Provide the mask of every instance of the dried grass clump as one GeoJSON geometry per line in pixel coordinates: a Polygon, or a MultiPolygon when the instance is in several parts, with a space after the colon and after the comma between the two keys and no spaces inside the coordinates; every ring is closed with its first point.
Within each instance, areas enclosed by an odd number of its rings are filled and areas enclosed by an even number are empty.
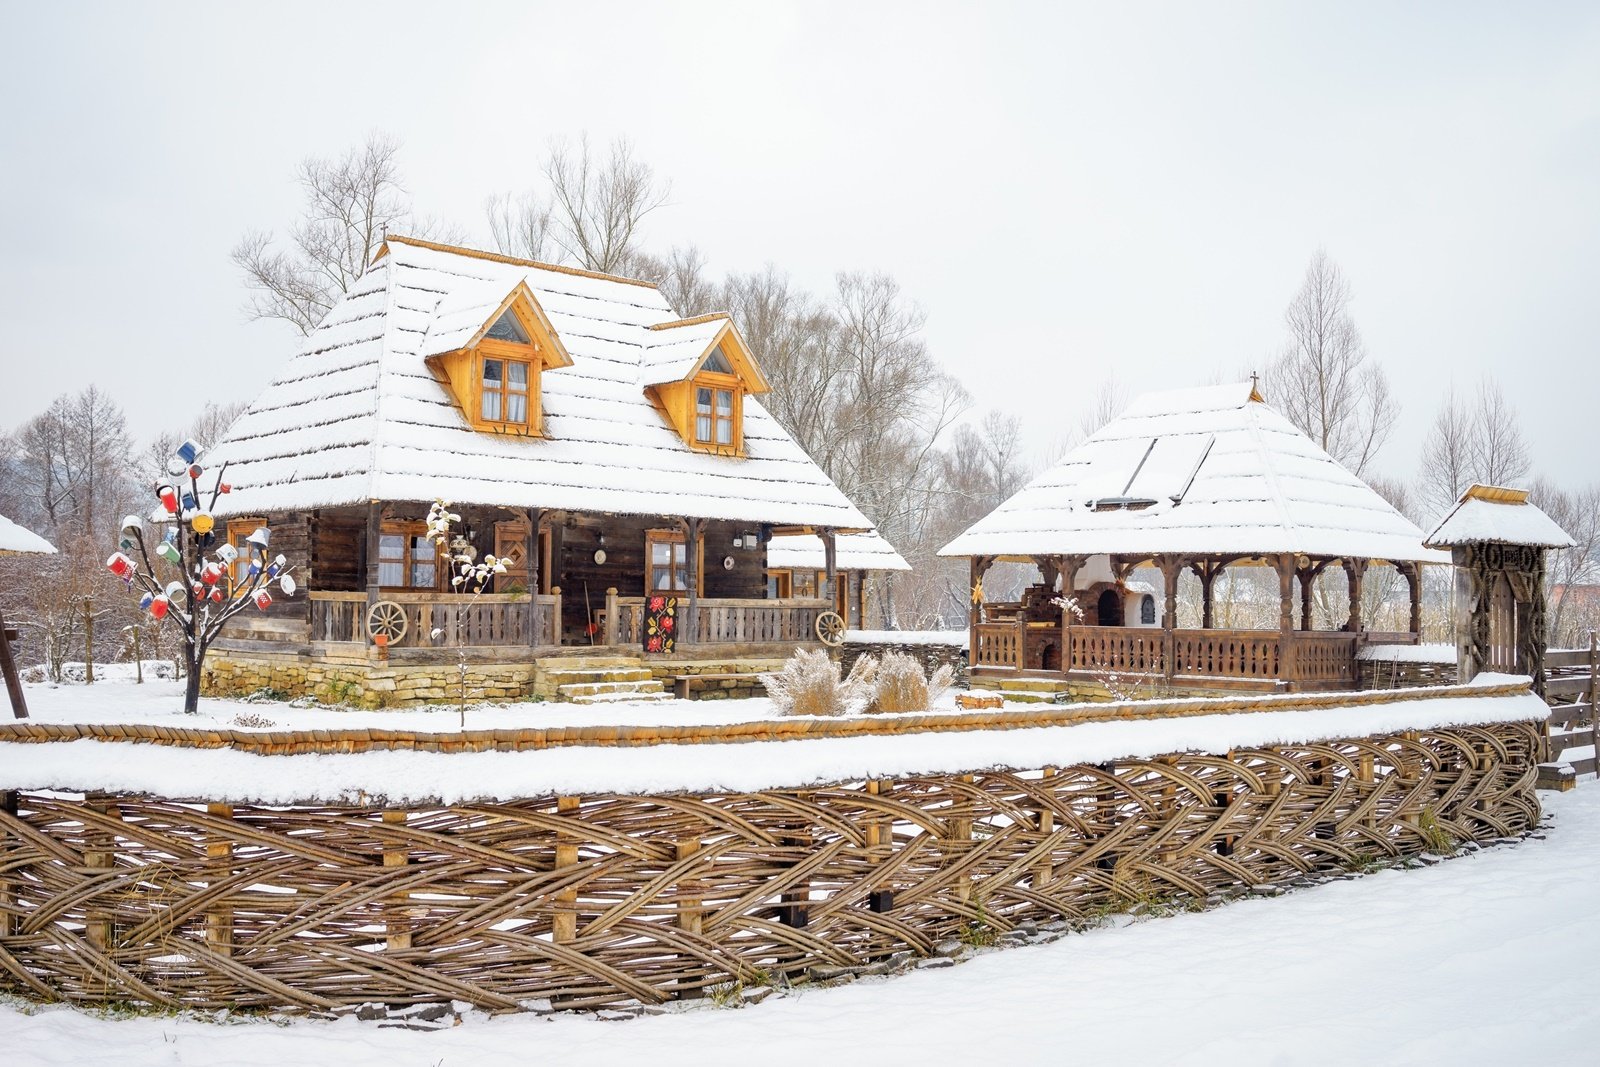
{"type": "Polygon", "coordinates": [[[875,696],[870,711],[886,713],[926,711],[952,687],[954,680],[953,667],[947,664],[936,669],[931,677],[925,674],[922,664],[913,656],[899,651],[887,651],[877,666],[875,696]]]}
{"type": "Polygon", "coordinates": [[[847,677],[841,680],[838,666],[825,652],[818,650],[798,650],[785,664],[781,671],[762,675],[761,679],[778,710],[784,715],[838,716],[862,711],[873,701],[876,661],[868,657],[858,659],[847,677]]]}

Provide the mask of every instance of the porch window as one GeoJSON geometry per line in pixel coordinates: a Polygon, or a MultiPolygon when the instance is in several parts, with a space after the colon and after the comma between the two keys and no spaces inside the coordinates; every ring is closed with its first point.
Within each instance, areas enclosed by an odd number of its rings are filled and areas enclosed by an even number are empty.
{"type": "MultiPolygon", "coordinates": [[[[687,594],[689,587],[686,541],[684,534],[674,531],[648,531],[646,539],[647,593],[674,593],[687,594]]],[[[700,543],[701,565],[699,569],[701,593],[704,588],[703,539],[700,543]]]]}
{"type": "Polygon", "coordinates": [[[732,446],[734,442],[734,390],[711,386],[696,386],[696,410],[695,435],[696,445],[732,446]]]}
{"type": "Polygon", "coordinates": [[[379,565],[379,585],[384,588],[397,589],[434,589],[438,587],[439,570],[436,546],[426,535],[425,523],[384,523],[380,530],[378,559],[379,565]]]}
{"type": "Polygon", "coordinates": [[[773,570],[768,572],[768,599],[790,599],[792,595],[792,573],[787,570],[773,570]]]}
{"type": "Polygon", "coordinates": [[[480,416],[483,421],[524,425],[528,424],[529,402],[530,364],[525,361],[484,357],[480,401],[480,416]]]}

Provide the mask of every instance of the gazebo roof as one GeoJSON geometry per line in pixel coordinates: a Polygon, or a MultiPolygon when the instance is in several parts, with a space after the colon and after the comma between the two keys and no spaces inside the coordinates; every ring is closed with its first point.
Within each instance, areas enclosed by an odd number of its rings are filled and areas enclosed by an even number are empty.
{"type": "Polygon", "coordinates": [[[1444,548],[1471,543],[1498,542],[1548,548],[1567,548],[1576,543],[1557,523],[1528,499],[1528,491],[1494,486],[1472,485],[1425,539],[1430,547],[1444,548]]]}
{"type": "Polygon", "coordinates": [[[57,554],[57,549],[49,542],[0,514],[0,555],[33,554],[57,554]]]}
{"type": "Polygon", "coordinates": [[[1160,554],[1251,556],[1279,553],[1395,561],[1449,562],[1446,555],[1424,548],[1421,530],[1264,401],[1249,382],[1143,394],[1116,418],[939,552],[942,556],[989,556],[1024,559],[1035,555],[1160,554]]]}

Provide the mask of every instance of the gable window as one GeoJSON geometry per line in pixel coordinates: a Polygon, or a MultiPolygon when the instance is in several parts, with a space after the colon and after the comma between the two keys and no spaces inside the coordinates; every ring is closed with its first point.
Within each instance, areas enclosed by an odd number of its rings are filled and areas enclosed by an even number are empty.
{"type": "Polygon", "coordinates": [[[703,370],[733,376],[735,373],[721,346],[719,344],[703,363],[703,370]]]}
{"type": "Polygon", "coordinates": [[[734,442],[734,389],[703,385],[696,388],[695,443],[706,445],[731,446],[734,442]]]}
{"type": "Polygon", "coordinates": [[[390,589],[434,589],[438,588],[439,570],[436,546],[426,535],[426,525],[420,522],[386,522],[381,525],[378,548],[379,586],[390,589]]]}
{"type": "Polygon", "coordinates": [[[486,355],[483,359],[480,405],[480,418],[486,422],[506,423],[526,426],[529,421],[529,399],[530,365],[527,361],[495,358],[486,355]]]}
{"type": "Polygon", "coordinates": [[[503,341],[518,344],[531,344],[529,335],[514,313],[508,309],[497,320],[484,335],[488,339],[503,341]]]}

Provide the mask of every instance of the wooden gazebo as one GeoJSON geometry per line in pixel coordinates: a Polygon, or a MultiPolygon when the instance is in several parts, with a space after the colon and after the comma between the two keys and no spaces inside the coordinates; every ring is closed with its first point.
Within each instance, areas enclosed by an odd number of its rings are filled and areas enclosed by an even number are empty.
{"type": "MultiPolygon", "coordinates": [[[[16,633],[4,619],[3,606],[0,606],[0,671],[3,675],[14,717],[26,718],[28,714],[20,677],[11,648],[16,633]]],[[[0,556],[31,554],[56,554],[56,548],[43,538],[0,515],[0,556]]]]}
{"type": "Polygon", "coordinates": [[[1057,681],[1057,690],[1090,689],[1107,675],[1153,679],[1172,689],[1340,690],[1357,687],[1356,655],[1362,643],[1418,641],[1422,563],[1449,563],[1448,555],[1423,548],[1421,530],[1264,402],[1251,383],[1148,394],[942,550],[940,555],[969,557],[972,583],[971,661],[975,686],[1023,677],[1057,681]],[[1217,581],[1228,567],[1267,567],[1277,576],[1277,626],[1270,629],[1217,629],[1212,601],[1217,581]],[[1360,612],[1363,584],[1373,563],[1391,563],[1405,580],[1411,597],[1408,629],[1394,634],[1365,632],[1360,612]],[[982,577],[996,561],[1034,563],[1042,578],[1017,604],[985,604],[982,577]],[[1334,568],[1346,574],[1350,601],[1349,617],[1335,631],[1314,630],[1313,591],[1318,578],[1334,568]],[[1178,580],[1187,570],[1200,580],[1200,628],[1178,628],[1178,580]],[[1154,567],[1163,578],[1160,590],[1134,591],[1128,580],[1137,567],[1154,567]],[[1062,609],[1062,598],[1071,597],[1077,611],[1062,609]]]}

